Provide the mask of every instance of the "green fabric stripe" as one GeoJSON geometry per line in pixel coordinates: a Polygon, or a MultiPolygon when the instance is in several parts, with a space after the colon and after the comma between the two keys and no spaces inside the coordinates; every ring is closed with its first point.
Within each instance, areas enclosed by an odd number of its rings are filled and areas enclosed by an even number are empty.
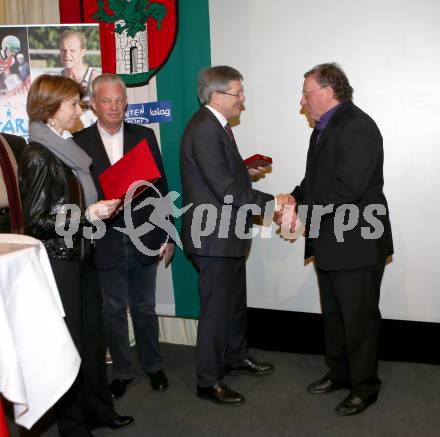
{"type": "MultiPolygon", "coordinates": [[[[166,65],[162,68],[157,77],[157,94],[159,100],[171,100],[173,109],[173,123],[161,123],[161,149],[170,189],[181,193],[181,184],[179,166],[179,143],[186,124],[189,119],[199,106],[197,98],[197,78],[201,69],[210,66],[210,36],[208,0],[179,0],[178,4],[179,10],[179,25],[176,43],[166,65]]],[[[199,308],[198,285],[197,273],[182,251],[177,248],[172,265],[172,271],[176,310],[176,316],[197,318],[199,308]]],[[[177,226],[180,231],[181,220],[177,218],[177,226]]],[[[181,202],[176,206],[181,207],[181,202]]]]}

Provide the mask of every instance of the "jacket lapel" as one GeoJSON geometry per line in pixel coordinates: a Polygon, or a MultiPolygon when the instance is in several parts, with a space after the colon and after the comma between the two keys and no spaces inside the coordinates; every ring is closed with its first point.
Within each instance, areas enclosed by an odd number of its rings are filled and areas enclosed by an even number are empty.
{"type": "Polygon", "coordinates": [[[309,168],[312,160],[314,156],[317,144],[317,137],[319,133],[319,131],[315,128],[312,133],[310,138],[308,151],[306,163],[307,168],[309,168]]]}
{"type": "Polygon", "coordinates": [[[136,138],[135,138],[131,129],[130,123],[124,122],[123,125],[123,130],[124,128],[123,135],[124,139],[123,152],[124,155],[130,151],[134,146],[136,146],[139,141],[140,140],[136,141],[138,139],[136,138]]]}
{"type": "Polygon", "coordinates": [[[201,110],[205,111],[205,112],[215,125],[220,131],[225,141],[229,146],[232,151],[237,155],[240,160],[242,160],[242,158],[240,154],[236,144],[231,140],[229,136],[226,132],[224,128],[219,121],[211,111],[205,107],[202,107],[201,110]]]}
{"type": "Polygon", "coordinates": [[[97,172],[99,174],[107,168],[111,166],[111,164],[104,145],[96,123],[91,127],[91,139],[92,143],[97,145],[93,149],[95,152],[95,156],[92,156],[93,162],[96,167],[97,172]]]}
{"type": "Polygon", "coordinates": [[[311,152],[310,155],[310,162],[314,159],[325,146],[325,144],[328,138],[343,117],[347,109],[352,103],[348,102],[346,103],[342,103],[340,107],[331,118],[328,124],[317,141],[316,139],[319,133],[315,128],[311,136],[310,147],[311,152]],[[312,139],[314,139],[314,145],[312,145],[312,139]]]}

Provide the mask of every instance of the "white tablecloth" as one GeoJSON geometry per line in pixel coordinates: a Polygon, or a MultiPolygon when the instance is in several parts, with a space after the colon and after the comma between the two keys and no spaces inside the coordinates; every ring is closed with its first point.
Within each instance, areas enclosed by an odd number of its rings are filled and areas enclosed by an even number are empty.
{"type": "Polygon", "coordinates": [[[64,312],[45,248],[38,240],[27,236],[8,234],[0,234],[0,392],[13,403],[16,423],[29,429],[71,386],[79,370],[80,358],[64,322],[64,312]]]}

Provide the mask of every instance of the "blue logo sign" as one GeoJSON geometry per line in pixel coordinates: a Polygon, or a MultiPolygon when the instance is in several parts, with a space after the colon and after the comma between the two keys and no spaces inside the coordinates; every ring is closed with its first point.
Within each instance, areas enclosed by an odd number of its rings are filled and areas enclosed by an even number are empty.
{"type": "Polygon", "coordinates": [[[126,121],[135,124],[146,124],[155,123],[172,122],[172,106],[170,100],[166,100],[164,101],[151,102],[140,104],[128,104],[126,111],[126,121]]]}

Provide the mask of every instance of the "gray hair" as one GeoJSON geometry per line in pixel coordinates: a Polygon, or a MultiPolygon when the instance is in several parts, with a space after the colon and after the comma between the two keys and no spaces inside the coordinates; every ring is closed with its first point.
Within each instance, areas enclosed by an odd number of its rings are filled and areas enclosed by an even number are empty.
{"type": "Polygon", "coordinates": [[[305,78],[312,76],[322,87],[331,87],[333,90],[334,96],[338,101],[343,102],[352,101],[353,89],[350,85],[347,76],[340,66],[336,63],[325,63],[315,66],[304,74],[305,78]]]}
{"type": "Polygon", "coordinates": [[[234,68],[227,66],[215,66],[204,70],[200,73],[198,81],[198,97],[202,105],[209,104],[212,98],[212,94],[215,92],[224,92],[228,90],[230,82],[236,80],[240,81],[243,80],[242,74],[234,68]]]}
{"type": "Polygon", "coordinates": [[[126,86],[124,82],[119,75],[111,73],[103,73],[95,78],[92,83],[92,97],[94,97],[100,85],[107,83],[119,84],[122,88],[124,92],[124,93],[126,97],[126,86]]]}

